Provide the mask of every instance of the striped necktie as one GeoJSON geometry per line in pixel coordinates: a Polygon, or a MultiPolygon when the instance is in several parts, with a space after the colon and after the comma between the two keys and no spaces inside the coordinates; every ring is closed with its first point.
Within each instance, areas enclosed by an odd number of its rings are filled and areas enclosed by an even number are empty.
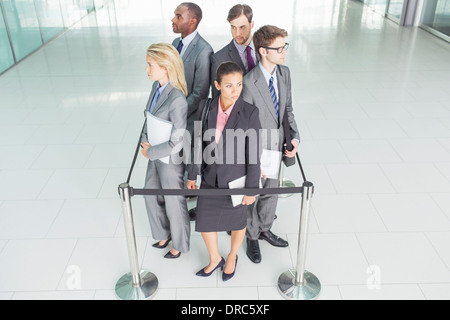
{"type": "Polygon", "coordinates": [[[274,106],[277,118],[279,119],[279,107],[277,97],[273,84],[273,77],[271,77],[269,83],[269,88],[272,99],[274,106]]]}

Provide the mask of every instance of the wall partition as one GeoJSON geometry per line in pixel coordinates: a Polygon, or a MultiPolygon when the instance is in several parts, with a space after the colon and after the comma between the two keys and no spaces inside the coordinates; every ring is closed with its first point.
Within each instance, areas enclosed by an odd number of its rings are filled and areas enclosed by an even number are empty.
{"type": "Polygon", "coordinates": [[[0,0],[0,74],[70,27],[94,10],[97,3],[93,0],[0,0]]]}

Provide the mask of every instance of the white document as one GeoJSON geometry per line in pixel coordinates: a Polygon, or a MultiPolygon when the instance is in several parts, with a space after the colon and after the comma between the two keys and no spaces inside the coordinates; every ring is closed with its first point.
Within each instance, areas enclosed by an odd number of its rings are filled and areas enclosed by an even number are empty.
{"type": "MultiPolygon", "coordinates": [[[[246,176],[244,176],[229,182],[228,185],[230,189],[236,189],[245,188],[245,186],[246,176]]],[[[231,195],[232,202],[234,207],[235,207],[241,204],[243,199],[244,195],[231,195]]],[[[262,188],[261,178],[260,180],[259,178],[259,188],[262,188]]]]}
{"type": "Polygon", "coordinates": [[[280,151],[271,150],[265,149],[263,149],[260,162],[261,164],[261,169],[265,174],[267,178],[274,179],[278,179],[282,155],[280,151]]]}
{"type": "MultiPolygon", "coordinates": [[[[160,144],[169,141],[171,136],[173,124],[169,121],[158,118],[153,115],[149,112],[147,112],[147,135],[148,141],[152,146],[160,144]]],[[[160,159],[163,163],[169,164],[170,155],[160,159]]]]}

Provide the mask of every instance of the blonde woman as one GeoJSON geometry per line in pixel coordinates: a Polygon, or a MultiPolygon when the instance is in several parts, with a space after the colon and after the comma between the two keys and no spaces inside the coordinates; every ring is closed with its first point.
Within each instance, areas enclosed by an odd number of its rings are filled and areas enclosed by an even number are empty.
{"type": "MultiPolygon", "coordinates": [[[[171,138],[167,142],[156,145],[149,145],[146,127],[141,138],[142,156],[149,158],[145,182],[145,189],[184,189],[184,180],[185,164],[178,161],[172,161],[174,147],[182,143],[183,135],[186,125],[188,105],[186,100],[187,88],[184,73],[183,63],[176,49],[170,44],[159,43],[151,45],[147,50],[147,62],[146,71],[150,80],[154,82],[147,106],[147,110],[154,116],[171,122],[173,126],[171,138]],[[171,156],[168,164],[159,159],[171,156]]],[[[189,252],[190,223],[185,196],[145,196],[145,203],[153,238],[158,241],[152,247],[163,249],[172,241],[172,249],[163,257],[172,259],[178,258],[181,253],[189,252]]]]}

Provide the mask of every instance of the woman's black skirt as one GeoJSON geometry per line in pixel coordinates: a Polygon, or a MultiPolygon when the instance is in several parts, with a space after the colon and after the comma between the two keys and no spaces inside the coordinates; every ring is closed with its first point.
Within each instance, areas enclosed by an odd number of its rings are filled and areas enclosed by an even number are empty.
{"type": "MultiPolygon", "coordinates": [[[[196,232],[212,232],[243,230],[247,224],[247,217],[249,206],[244,205],[240,205],[233,207],[231,196],[227,195],[223,196],[199,196],[197,201],[196,218],[196,232]]],[[[202,179],[200,189],[214,189],[216,188],[211,186],[202,179]]]]}

